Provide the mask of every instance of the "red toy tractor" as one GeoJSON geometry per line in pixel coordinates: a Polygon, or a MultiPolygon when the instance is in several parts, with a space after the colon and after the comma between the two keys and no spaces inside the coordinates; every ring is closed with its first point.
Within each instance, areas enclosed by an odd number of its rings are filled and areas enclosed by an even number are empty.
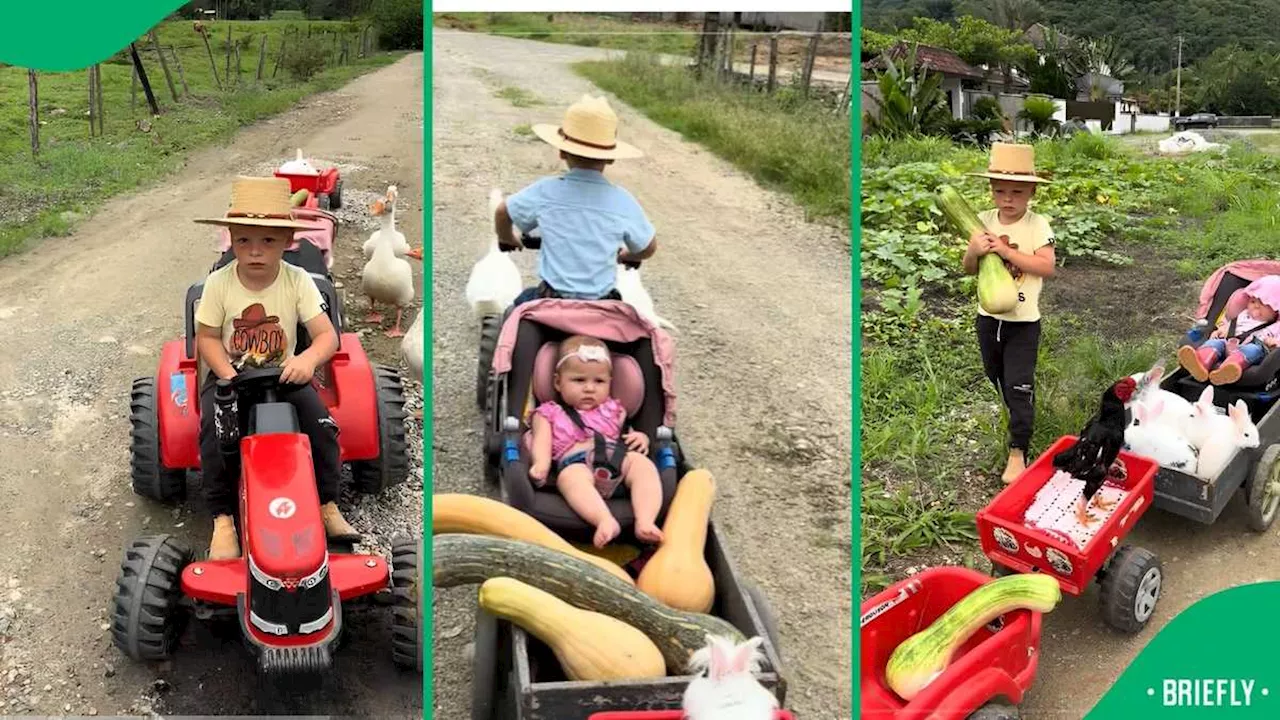
{"type": "MultiPolygon", "coordinates": [[[[215,390],[225,407],[234,406],[238,431],[224,445],[224,452],[238,454],[241,473],[239,527],[243,557],[230,561],[198,561],[182,540],[169,534],[140,538],[127,547],[116,584],[111,630],[115,644],[134,660],[161,660],[171,655],[190,612],[203,620],[218,615],[235,616],[264,673],[323,671],[329,667],[331,650],[341,631],[344,606],[360,599],[387,599],[394,606],[393,651],[397,665],[422,671],[422,597],[418,591],[424,581],[418,538],[396,542],[390,560],[326,542],[308,437],[300,431],[295,410],[283,397],[293,386],[279,383],[280,369],[246,370],[215,390]]],[[[355,334],[343,333],[336,289],[325,276],[312,272],[340,338],[340,348],[328,365],[318,370],[313,383],[338,425],[342,461],[351,462],[357,490],[376,494],[408,477],[403,389],[396,370],[371,365],[355,334]]],[[[134,492],[160,502],[180,501],[186,494],[186,471],[198,469],[200,408],[194,340],[194,314],[202,283],[187,290],[185,340],[172,340],[163,345],[157,377],[135,379],[132,395],[131,469],[134,492]]],[[[299,327],[298,352],[309,342],[303,327],[299,327]]]]}
{"type": "Polygon", "coordinates": [[[316,207],[325,211],[341,209],[342,203],[342,192],[343,184],[337,168],[332,167],[319,171],[319,175],[305,174],[295,174],[276,170],[274,176],[289,180],[290,186],[290,192],[295,193],[304,189],[309,191],[307,207],[316,207]]]}

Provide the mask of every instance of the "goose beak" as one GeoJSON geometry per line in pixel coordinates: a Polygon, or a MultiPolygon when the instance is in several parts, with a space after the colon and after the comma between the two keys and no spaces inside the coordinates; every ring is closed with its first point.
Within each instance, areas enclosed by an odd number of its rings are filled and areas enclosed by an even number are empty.
{"type": "Polygon", "coordinates": [[[407,256],[420,261],[423,260],[423,252],[422,248],[414,248],[405,253],[406,258],[407,256]]]}

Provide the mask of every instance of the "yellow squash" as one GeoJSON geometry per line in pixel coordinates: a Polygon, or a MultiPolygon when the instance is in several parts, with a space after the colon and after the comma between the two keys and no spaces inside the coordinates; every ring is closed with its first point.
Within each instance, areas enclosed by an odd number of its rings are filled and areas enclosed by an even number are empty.
{"type": "Polygon", "coordinates": [[[634,586],[634,580],[618,565],[606,559],[580,551],[534,518],[503,503],[483,497],[465,494],[432,494],[433,534],[461,533],[484,535],[524,541],[562,552],[598,566],[634,586]]]}
{"type": "Polygon", "coordinates": [[[544,591],[508,577],[496,577],[483,582],[479,592],[479,605],[494,616],[510,621],[551,647],[568,679],[580,681],[610,681],[661,678],[666,677],[666,665],[661,651],[643,632],[621,621],[600,613],[581,610],[544,591]]]}
{"type": "Polygon", "coordinates": [[[679,483],[663,527],[664,538],[659,548],[641,571],[636,583],[638,588],[671,608],[696,613],[706,613],[712,608],[715,595],[714,579],[705,558],[705,545],[710,514],[715,492],[714,478],[707,470],[690,470],[679,483]]]}

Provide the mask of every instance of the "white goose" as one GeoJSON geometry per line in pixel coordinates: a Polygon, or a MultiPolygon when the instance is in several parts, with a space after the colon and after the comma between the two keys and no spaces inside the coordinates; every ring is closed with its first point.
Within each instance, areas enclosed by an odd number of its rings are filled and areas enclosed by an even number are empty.
{"type": "MultiPolygon", "coordinates": [[[[395,238],[389,234],[380,234],[376,239],[372,255],[362,270],[362,291],[370,300],[370,314],[364,319],[368,322],[380,323],[384,318],[377,310],[377,303],[392,304],[397,308],[396,321],[392,329],[386,332],[387,337],[402,337],[404,333],[400,326],[403,309],[417,297],[412,268],[407,260],[396,256],[393,245],[395,238]]],[[[415,248],[406,252],[404,256],[422,260],[421,249],[415,248]]],[[[379,214],[381,201],[374,203],[373,213],[379,214]]]]}
{"type": "Polygon", "coordinates": [[[375,202],[373,214],[379,218],[381,225],[379,229],[373,232],[362,248],[365,259],[371,258],[378,238],[381,234],[388,234],[394,238],[393,247],[397,257],[404,257],[411,249],[404,235],[395,229],[395,212],[398,199],[398,187],[390,184],[383,199],[375,202]]]}
{"type": "Polygon", "coordinates": [[[616,287],[624,302],[631,305],[641,315],[654,324],[674,331],[675,327],[671,322],[660,316],[656,312],[653,300],[641,282],[640,272],[639,268],[628,268],[620,262],[617,267],[616,287]]]}
{"type": "MultiPolygon", "coordinates": [[[[423,378],[424,348],[425,339],[423,317],[425,313],[420,310],[405,335],[401,343],[401,353],[408,367],[410,379],[420,382],[425,382],[423,378]]],[[[413,416],[420,419],[422,415],[422,410],[414,411],[413,416]]]]}
{"type": "MultiPolygon", "coordinates": [[[[522,275],[508,253],[501,252],[495,232],[488,232],[487,252],[473,267],[465,291],[467,301],[477,318],[493,315],[501,315],[524,289],[522,275]]],[[[489,197],[490,223],[503,199],[503,193],[495,187],[489,197]]]]}

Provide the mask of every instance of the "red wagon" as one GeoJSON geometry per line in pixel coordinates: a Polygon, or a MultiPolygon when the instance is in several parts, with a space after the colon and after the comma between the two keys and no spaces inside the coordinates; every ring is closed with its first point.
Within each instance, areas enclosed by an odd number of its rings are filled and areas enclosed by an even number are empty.
{"type": "Polygon", "coordinates": [[[948,668],[909,702],[898,697],[887,685],[884,671],[894,650],[912,635],[927,628],[952,606],[993,578],[966,567],[934,567],[897,583],[861,603],[861,660],[860,664],[861,716],[862,720],[1016,720],[1019,716],[1016,707],[1034,680],[1038,662],[1042,615],[1030,610],[1013,610],[975,633],[959,650],[948,668]]]}
{"type": "Polygon", "coordinates": [[[1125,469],[1123,478],[1114,484],[1126,492],[1082,549],[1070,540],[1026,523],[1024,516],[1040,490],[1055,474],[1052,457],[1075,444],[1076,436],[1064,436],[1048,449],[1031,466],[975,516],[982,549],[993,564],[993,574],[1044,572],[1055,578],[1064,592],[1079,597],[1094,578],[1100,583],[1103,619],[1112,627],[1127,634],[1141,631],[1150,619],[1161,591],[1162,567],[1157,556],[1144,548],[1120,543],[1152,504],[1155,476],[1160,467],[1154,460],[1122,451],[1116,465],[1125,469]]]}
{"type": "MultiPolygon", "coordinates": [[[[317,175],[308,172],[294,173],[278,170],[274,172],[275,177],[283,178],[289,181],[291,194],[304,189],[309,191],[307,207],[317,207],[323,210],[335,210],[342,207],[342,181],[336,166],[319,171],[317,175]]],[[[302,154],[300,149],[296,162],[302,162],[302,154]]],[[[288,163],[282,167],[289,167],[288,163]]]]}

